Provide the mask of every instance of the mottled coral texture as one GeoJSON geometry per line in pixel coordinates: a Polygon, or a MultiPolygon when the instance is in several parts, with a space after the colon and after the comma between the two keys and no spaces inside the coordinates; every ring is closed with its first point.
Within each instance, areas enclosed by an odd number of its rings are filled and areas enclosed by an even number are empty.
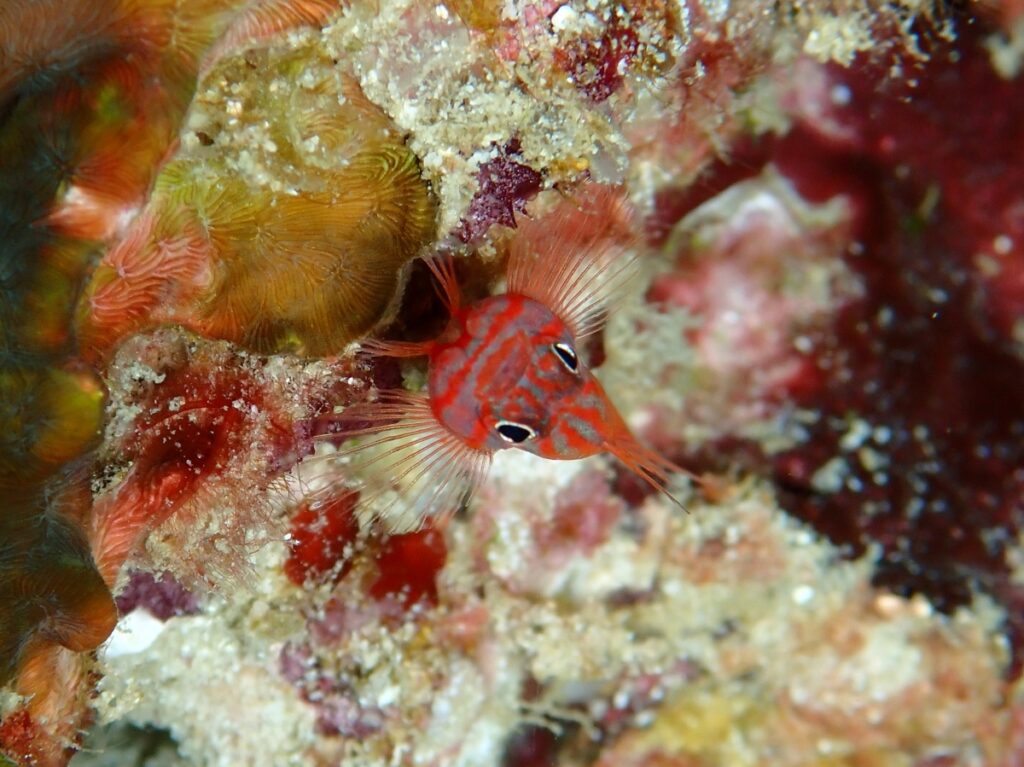
{"type": "MultiPolygon", "coordinates": [[[[651,298],[688,307],[710,319],[736,308],[719,282],[708,292],[705,272],[743,268],[743,274],[726,277],[733,290],[742,291],[748,309],[757,300],[757,317],[771,323],[747,328],[733,320],[726,330],[707,322],[696,333],[696,351],[706,365],[717,365],[723,356],[734,366],[745,344],[753,343],[756,356],[744,383],[783,397],[787,407],[803,409],[798,444],[766,451],[763,441],[753,462],[779,485],[783,506],[859,556],[875,543],[881,548],[874,581],[904,595],[921,593],[946,612],[962,606],[979,587],[1009,606],[1020,602],[1012,561],[1024,500],[1024,349],[1021,345],[1022,197],[1021,84],[1000,79],[973,29],[952,45],[930,40],[927,62],[898,53],[802,72],[813,84],[779,86],[794,123],[781,136],[766,138],[744,149],[744,167],[778,172],[808,204],[845,206],[828,233],[804,225],[799,243],[764,250],[764,238],[792,224],[760,198],[759,221],[736,225],[744,205],[728,218],[740,238],[682,246],[678,269],[655,284],[651,298]],[[848,296],[816,308],[801,278],[775,274],[791,282],[781,290],[742,287],[765,270],[748,255],[774,254],[769,269],[781,269],[797,247],[831,254],[848,296]],[[762,240],[750,249],[741,237],[754,229],[762,240]],[[712,345],[728,333],[729,353],[712,345]],[[704,266],[714,253],[727,257],[704,266]]],[[[733,429],[706,452],[725,461],[742,429],[733,429]]],[[[1010,636],[1020,637],[1019,614],[1012,607],[1008,615],[1010,636]]],[[[706,209],[726,202],[744,181],[705,204],[706,209]]],[[[698,207],[683,226],[692,238],[701,213],[698,207]]]]}
{"type": "MultiPolygon", "coordinates": [[[[159,764],[716,767],[758,765],[841,767],[1003,767],[1024,761],[1024,544],[1024,17],[1018,2],[967,10],[911,0],[891,4],[554,0],[248,0],[0,3],[0,303],[0,684],[0,764],[141,764],[159,741],[159,764]],[[346,345],[374,331],[415,342],[440,329],[444,312],[416,255],[452,253],[467,300],[499,289],[509,248],[589,183],[620,184],[643,216],[633,227],[640,273],[585,353],[640,440],[705,477],[672,481],[686,514],[602,457],[561,463],[503,451],[471,504],[399,531],[367,511],[336,413],[382,389],[422,387],[422,365],[363,357],[346,345]]],[[[550,231],[552,250],[581,241],[550,231]]]]}

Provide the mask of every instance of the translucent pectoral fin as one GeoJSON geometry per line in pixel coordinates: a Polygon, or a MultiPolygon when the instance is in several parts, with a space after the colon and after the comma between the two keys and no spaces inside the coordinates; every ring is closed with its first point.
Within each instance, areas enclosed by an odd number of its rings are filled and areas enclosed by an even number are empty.
{"type": "Polygon", "coordinates": [[[338,480],[312,492],[326,498],[334,491],[334,485],[343,482],[360,490],[363,510],[384,520],[393,532],[416,529],[428,518],[450,516],[467,502],[485,477],[490,463],[490,453],[472,448],[446,429],[436,418],[425,395],[399,391],[381,392],[377,401],[353,405],[337,417],[331,433],[322,439],[343,443],[338,451],[314,457],[299,466],[300,475],[304,466],[326,461],[331,465],[328,474],[337,474],[338,480]]]}

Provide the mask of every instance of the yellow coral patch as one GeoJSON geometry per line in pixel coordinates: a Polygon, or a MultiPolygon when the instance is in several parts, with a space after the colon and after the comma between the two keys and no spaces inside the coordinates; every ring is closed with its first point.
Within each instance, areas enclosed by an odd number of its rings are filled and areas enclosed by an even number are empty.
{"type": "Polygon", "coordinates": [[[185,139],[180,154],[159,175],[150,202],[128,235],[104,259],[80,309],[80,329],[90,348],[103,352],[128,333],[158,324],[182,324],[205,335],[228,340],[262,352],[289,351],[313,355],[333,354],[377,325],[395,299],[401,270],[434,235],[435,204],[415,158],[387,117],[364,97],[353,79],[309,45],[295,49],[251,51],[218,64],[209,73],[189,124],[204,126],[185,139]]]}

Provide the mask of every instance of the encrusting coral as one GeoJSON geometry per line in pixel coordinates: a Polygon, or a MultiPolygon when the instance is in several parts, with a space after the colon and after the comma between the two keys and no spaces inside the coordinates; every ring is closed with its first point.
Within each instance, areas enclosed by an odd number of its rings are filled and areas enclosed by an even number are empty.
{"type": "Polygon", "coordinates": [[[937,767],[1014,765],[1023,754],[1021,415],[1021,4],[961,9],[919,0],[889,3],[495,0],[112,0],[64,3],[15,0],[0,7],[0,683],[0,764],[140,763],[156,741],[167,764],[526,765],[937,767]],[[624,246],[638,257],[640,280],[578,352],[640,442],[706,478],[699,487],[668,478],[688,515],[606,456],[560,462],[502,450],[471,500],[422,521],[372,513],[359,459],[331,445],[364,427],[349,408],[386,390],[423,388],[426,366],[346,349],[372,332],[409,348],[443,331],[447,316],[417,255],[451,258],[466,303],[502,291],[510,255],[528,243],[587,249],[588,225],[558,231],[556,212],[595,186],[622,190],[638,212],[624,246]]]}
{"type": "Polygon", "coordinates": [[[414,157],[386,116],[363,96],[358,83],[311,44],[284,50],[272,49],[225,58],[209,68],[186,123],[189,127],[183,147],[157,178],[151,198],[124,238],[100,263],[80,304],[79,337],[88,354],[100,356],[125,334],[161,324],[180,323],[209,337],[231,340],[256,351],[294,351],[308,355],[336,353],[377,325],[395,298],[402,269],[434,235],[434,204],[414,157]]]}
{"type": "Polygon", "coordinates": [[[0,682],[13,684],[26,704],[7,713],[0,727],[3,749],[44,762],[64,758],[65,740],[74,738],[82,723],[88,689],[86,655],[108,635],[118,618],[111,595],[96,570],[84,528],[91,506],[89,450],[95,447],[102,419],[103,387],[99,375],[75,360],[71,319],[82,279],[100,248],[119,237],[124,224],[144,198],[156,165],[172,141],[191,94],[199,50],[216,35],[222,3],[196,3],[187,34],[170,43],[177,20],[167,4],[123,2],[61,3],[13,1],[0,7],[0,154],[4,159],[0,182],[0,421],[4,434],[0,448],[0,627],[0,682]]]}
{"type": "MultiPolygon", "coordinates": [[[[215,173],[210,151],[189,165],[178,135],[202,68],[211,84],[237,79],[216,66],[248,66],[230,55],[252,41],[327,18],[335,4],[215,1],[111,3],[8,3],[0,11],[1,92],[5,114],[0,140],[6,162],[0,181],[3,209],[3,356],[0,367],[5,437],[0,449],[0,485],[7,501],[0,520],[0,620],[3,624],[0,680],[14,684],[26,705],[5,715],[0,731],[4,750],[44,763],[59,762],[75,737],[88,693],[87,656],[111,631],[117,616],[110,592],[122,560],[146,532],[173,514],[184,494],[175,459],[153,445],[137,462],[129,486],[149,484],[150,504],[136,497],[126,517],[92,504],[90,483],[105,386],[79,358],[103,360],[132,330],[174,320],[256,347],[333,352],[374,325],[395,297],[401,268],[433,232],[433,205],[412,157],[383,114],[362,97],[355,82],[341,73],[298,94],[284,87],[280,99],[320,100],[331,131],[289,122],[289,104],[277,103],[282,156],[290,136],[321,156],[304,195],[266,193],[261,200],[238,166],[215,173]],[[108,250],[81,301],[80,285],[98,252],[108,250]],[[173,315],[171,299],[181,294],[191,314],[173,315]]],[[[215,413],[208,424],[190,423],[200,456],[234,422],[215,413]]],[[[278,61],[287,76],[304,68],[304,59],[278,61]]],[[[188,419],[218,407],[208,396],[188,419]]],[[[159,440],[166,425],[139,424],[159,440]]]]}

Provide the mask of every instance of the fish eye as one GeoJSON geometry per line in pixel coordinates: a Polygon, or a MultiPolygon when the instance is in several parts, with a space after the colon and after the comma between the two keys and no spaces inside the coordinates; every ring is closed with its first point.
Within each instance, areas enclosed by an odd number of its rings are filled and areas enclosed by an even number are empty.
{"type": "Polygon", "coordinates": [[[513,444],[520,444],[536,437],[536,432],[531,428],[522,424],[506,421],[499,421],[495,427],[502,439],[513,444]]]}
{"type": "Polygon", "coordinates": [[[577,354],[575,350],[571,345],[562,342],[558,342],[551,345],[552,351],[557,355],[564,366],[571,372],[578,373],[579,362],[577,354]]]}

